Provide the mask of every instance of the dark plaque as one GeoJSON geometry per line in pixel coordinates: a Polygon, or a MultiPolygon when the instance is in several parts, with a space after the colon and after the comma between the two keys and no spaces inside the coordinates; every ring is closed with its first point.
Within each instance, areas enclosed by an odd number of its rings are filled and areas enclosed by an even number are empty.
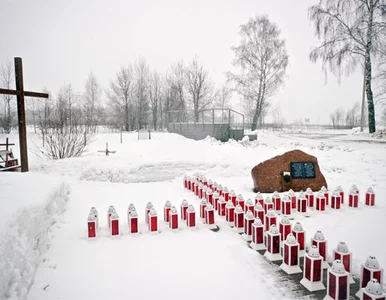
{"type": "Polygon", "coordinates": [[[291,177],[295,179],[306,178],[314,178],[316,177],[315,172],[315,167],[313,162],[291,162],[291,177]]]}

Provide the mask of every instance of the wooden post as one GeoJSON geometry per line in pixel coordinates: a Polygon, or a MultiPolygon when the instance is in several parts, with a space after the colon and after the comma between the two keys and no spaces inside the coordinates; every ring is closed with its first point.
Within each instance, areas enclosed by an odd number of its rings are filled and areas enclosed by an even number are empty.
{"type": "Polygon", "coordinates": [[[28,167],[28,163],[27,140],[26,130],[25,115],[24,92],[23,80],[22,63],[22,59],[18,57],[14,57],[15,69],[15,76],[16,90],[19,91],[17,98],[18,123],[19,135],[20,150],[21,166],[21,172],[28,172],[29,168],[28,167]]]}

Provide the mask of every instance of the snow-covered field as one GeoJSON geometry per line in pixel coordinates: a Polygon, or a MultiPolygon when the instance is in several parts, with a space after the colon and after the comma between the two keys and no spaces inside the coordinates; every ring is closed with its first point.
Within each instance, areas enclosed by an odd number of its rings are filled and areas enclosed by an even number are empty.
{"type": "MultiPolygon", "coordinates": [[[[29,299],[33,300],[56,299],[184,299],[233,299],[240,298],[271,299],[290,299],[299,298],[291,291],[293,283],[278,282],[276,266],[269,263],[258,253],[248,248],[244,240],[217,216],[216,221],[221,228],[218,233],[211,232],[201,222],[194,230],[184,227],[172,233],[162,221],[164,203],[168,200],[178,208],[183,198],[194,205],[198,213],[199,202],[191,193],[183,189],[182,178],[184,174],[199,173],[243,195],[245,199],[254,197],[250,172],[252,167],[264,160],[293,149],[299,149],[317,157],[331,190],[340,184],[347,193],[352,184],[356,184],[361,192],[361,203],[358,209],[347,208],[347,201],[341,211],[318,212],[311,209],[309,219],[297,214],[293,222],[300,221],[307,232],[307,244],[317,229],[321,230],[328,240],[329,252],[343,239],[353,253],[354,276],[359,274],[360,264],[370,255],[375,255],[382,267],[386,267],[386,204],[386,141],[343,131],[313,132],[258,132],[259,141],[243,144],[234,141],[222,144],[209,138],[203,141],[195,141],[170,133],[154,133],[151,140],[137,140],[137,133],[124,134],[122,145],[118,134],[99,134],[82,157],[55,161],[50,161],[37,155],[37,149],[41,142],[33,133],[29,133],[30,173],[0,173],[0,299],[29,299]],[[101,236],[91,241],[86,238],[86,219],[91,206],[96,207],[100,215],[101,236]],[[145,206],[151,200],[160,217],[160,234],[149,234],[144,223],[145,206]],[[139,213],[142,234],[133,237],[128,234],[126,211],[130,203],[134,203],[139,213]],[[121,236],[113,238],[108,235],[106,213],[109,205],[114,205],[120,217],[121,236]],[[370,185],[376,191],[376,207],[363,207],[363,194],[370,185]],[[116,153],[109,156],[96,152],[104,149],[106,141],[116,153]]],[[[17,142],[17,135],[10,135],[11,142],[17,142]]],[[[13,150],[19,158],[17,147],[13,150]]],[[[6,137],[0,134],[0,142],[6,137]]]]}

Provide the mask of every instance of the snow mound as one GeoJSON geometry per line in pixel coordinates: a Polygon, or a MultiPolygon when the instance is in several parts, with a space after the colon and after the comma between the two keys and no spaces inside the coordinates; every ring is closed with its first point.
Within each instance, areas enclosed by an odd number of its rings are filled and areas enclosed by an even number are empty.
{"type": "Polygon", "coordinates": [[[371,134],[371,137],[378,139],[386,139],[386,129],[378,129],[375,133],[371,134]]]}
{"type": "Polygon", "coordinates": [[[33,281],[36,270],[40,262],[41,255],[48,249],[51,237],[49,233],[52,226],[57,223],[59,219],[65,210],[66,203],[69,198],[70,189],[68,185],[62,183],[57,189],[53,191],[44,207],[38,206],[23,209],[8,225],[0,237],[0,299],[27,299],[27,295],[33,281]]]}

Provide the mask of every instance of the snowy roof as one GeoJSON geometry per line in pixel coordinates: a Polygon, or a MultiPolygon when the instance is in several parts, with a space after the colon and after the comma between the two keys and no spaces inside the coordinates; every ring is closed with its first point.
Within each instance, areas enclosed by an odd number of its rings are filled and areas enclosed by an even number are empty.
{"type": "Polygon", "coordinates": [[[260,192],[259,192],[255,195],[255,199],[264,199],[260,192]]]}
{"type": "Polygon", "coordinates": [[[259,226],[263,225],[261,219],[259,218],[255,218],[254,223],[252,224],[259,226]]]}
{"type": "Polygon", "coordinates": [[[254,217],[253,213],[249,210],[248,210],[245,215],[245,218],[248,219],[253,219],[254,217]]]}
{"type": "Polygon", "coordinates": [[[331,268],[331,269],[333,272],[338,274],[342,274],[346,273],[345,267],[344,266],[341,260],[335,260],[332,265],[331,268]]]}
{"type": "Polygon", "coordinates": [[[366,267],[374,269],[379,269],[380,267],[380,266],[377,259],[373,256],[369,256],[366,260],[365,265],[366,267]]]}
{"type": "Polygon", "coordinates": [[[288,234],[285,242],[288,244],[289,244],[293,245],[297,243],[297,241],[295,237],[291,232],[290,234],[288,234]]]}
{"type": "Polygon", "coordinates": [[[280,221],[281,224],[291,224],[290,221],[287,216],[283,216],[280,221]]]}
{"type": "Polygon", "coordinates": [[[344,243],[346,242],[340,241],[338,245],[337,244],[337,248],[336,251],[342,253],[349,253],[349,251],[347,245],[344,243]]]}
{"type": "Polygon", "coordinates": [[[246,202],[246,205],[253,206],[254,204],[254,202],[250,199],[249,198],[246,202]]]}
{"type": "Polygon", "coordinates": [[[383,295],[384,293],[380,284],[377,279],[372,278],[367,284],[366,289],[366,291],[369,293],[373,295],[383,295]]]}
{"type": "Polygon", "coordinates": [[[264,209],[261,204],[261,202],[260,204],[259,202],[255,204],[255,210],[259,210],[260,211],[264,210],[264,209]]]}
{"type": "Polygon", "coordinates": [[[323,241],[325,240],[323,233],[319,230],[315,233],[314,238],[314,240],[323,241]]]}
{"type": "Polygon", "coordinates": [[[230,208],[233,207],[234,207],[234,205],[232,201],[230,200],[228,200],[226,204],[226,206],[230,208]]]}
{"type": "Polygon", "coordinates": [[[267,216],[273,217],[277,215],[276,214],[275,211],[271,208],[270,208],[267,213],[267,216]]]}
{"type": "Polygon", "coordinates": [[[315,246],[311,246],[311,248],[309,250],[307,254],[309,255],[307,256],[313,257],[315,258],[320,257],[319,251],[317,247],[315,246]]]}
{"type": "Polygon", "coordinates": [[[279,231],[275,224],[272,224],[270,227],[269,232],[272,234],[278,234],[279,232],[279,231]]]}
{"type": "Polygon", "coordinates": [[[302,226],[300,222],[296,222],[293,228],[294,231],[304,231],[302,226]]]}

